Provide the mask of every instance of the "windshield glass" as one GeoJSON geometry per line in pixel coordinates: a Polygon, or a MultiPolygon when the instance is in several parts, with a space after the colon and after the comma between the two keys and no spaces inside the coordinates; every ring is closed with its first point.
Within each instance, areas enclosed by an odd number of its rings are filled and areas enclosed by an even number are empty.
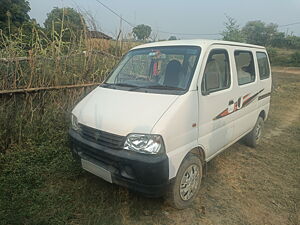
{"type": "Polygon", "coordinates": [[[190,46],[172,46],[170,47],[158,47],[139,49],[130,51],[121,61],[109,78],[106,81],[103,86],[107,87],[130,90],[133,91],[162,92],[178,94],[184,92],[188,89],[193,76],[200,53],[200,47],[190,46]]]}

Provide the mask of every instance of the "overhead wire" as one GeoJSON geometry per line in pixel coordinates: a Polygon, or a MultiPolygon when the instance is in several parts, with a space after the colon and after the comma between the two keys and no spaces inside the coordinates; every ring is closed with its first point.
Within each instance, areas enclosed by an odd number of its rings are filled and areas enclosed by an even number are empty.
{"type": "Polygon", "coordinates": [[[125,19],[120,15],[112,9],[100,1],[99,0],[95,0],[105,8],[118,17],[123,21],[129,25],[129,26],[134,27],[135,27],[134,25],[125,19]]]}
{"type": "MultiPolygon", "coordinates": [[[[155,29],[153,30],[159,33],[178,35],[195,36],[209,36],[220,35],[220,33],[201,33],[203,34],[197,33],[183,33],[173,32],[165,31],[157,29],[155,29]]],[[[126,23],[131,27],[134,28],[135,26],[135,25],[122,17],[122,16],[105,4],[100,1],[101,0],[96,0],[96,2],[97,2],[116,16],[126,23]]]]}
{"type": "MultiPolygon", "coordinates": [[[[165,31],[157,29],[155,29],[156,32],[161,33],[173,35],[191,36],[212,36],[221,35],[221,33],[185,33],[175,32],[165,31]]],[[[126,23],[131,27],[134,28],[135,26],[135,25],[122,17],[122,16],[112,9],[105,4],[100,1],[101,0],[95,0],[101,5],[112,13],[126,23]]],[[[294,22],[296,23],[292,23],[283,25],[279,25],[278,27],[285,27],[289,26],[296,25],[300,24],[300,22],[294,22]]]]}
{"type": "Polygon", "coordinates": [[[296,23],[292,23],[283,25],[279,25],[278,27],[284,27],[289,26],[296,25],[300,24],[300,22],[294,22],[296,23]]]}

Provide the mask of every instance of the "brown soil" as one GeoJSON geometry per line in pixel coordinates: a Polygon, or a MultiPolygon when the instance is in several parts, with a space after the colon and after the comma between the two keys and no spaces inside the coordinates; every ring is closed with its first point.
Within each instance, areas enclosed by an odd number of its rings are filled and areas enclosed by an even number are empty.
{"type": "Polygon", "coordinates": [[[261,143],[256,149],[250,148],[241,143],[237,143],[232,146],[208,163],[208,174],[203,180],[201,191],[192,208],[179,211],[170,207],[161,201],[159,210],[148,206],[158,206],[157,200],[139,199],[147,202],[141,214],[139,209],[132,206],[131,210],[138,211],[138,217],[132,217],[129,212],[122,222],[126,224],[220,224],[224,225],[243,224],[269,224],[280,225],[287,224],[294,225],[299,224],[300,176],[300,134],[299,130],[300,124],[300,70],[289,73],[274,73],[274,87],[272,95],[271,108],[269,118],[266,123],[264,135],[261,143]]]}

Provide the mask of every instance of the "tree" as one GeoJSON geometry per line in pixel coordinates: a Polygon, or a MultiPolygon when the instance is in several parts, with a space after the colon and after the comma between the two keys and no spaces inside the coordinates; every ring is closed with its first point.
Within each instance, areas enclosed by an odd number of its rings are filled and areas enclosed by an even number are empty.
{"type": "Polygon", "coordinates": [[[272,47],[276,47],[280,48],[287,47],[287,41],[285,35],[285,33],[283,32],[278,32],[273,35],[272,36],[271,41],[270,39],[270,44],[272,47]]]}
{"type": "Polygon", "coordinates": [[[177,37],[175,36],[170,36],[168,40],[177,40],[177,37]]]}
{"type": "Polygon", "coordinates": [[[243,33],[241,31],[239,26],[234,18],[227,16],[226,15],[227,20],[228,21],[224,23],[225,27],[225,30],[220,34],[223,36],[223,40],[229,41],[242,42],[244,41],[243,33]]]}
{"type": "Polygon", "coordinates": [[[30,10],[29,2],[25,0],[13,0],[15,1],[7,0],[1,0],[0,3],[0,30],[2,30],[5,34],[17,32],[17,28],[21,27],[24,23],[29,21],[30,19],[28,13],[30,10]]]}
{"type": "Polygon", "coordinates": [[[84,19],[82,15],[78,12],[72,8],[61,8],[55,7],[51,12],[47,14],[47,17],[44,23],[45,28],[48,33],[53,35],[60,36],[62,39],[64,41],[79,40],[86,27],[86,24],[84,19]]]}
{"type": "Polygon", "coordinates": [[[300,38],[299,36],[289,35],[285,37],[285,47],[293,49],[300,49],[300,38]]]}
{"type": "Polygon", "coordinates": [[[150,26],[142,24],[140,24],[133,28],[133,34],[136,39],[141,40],[145,40],[149,38],[151,34],[152,30],[150,26]]]}
{"type": "Polygon", "coordinates": [[[299,67],[300,65],[300,51],[298,51],[294,53],[290,56],[290,59],[291,57],[290,62],[292,66],[295,66],[299,67]]]}
{"type": "Polygon", "coordinates": [[[246,24],[243,28],[242,31],[246,39],[247,43],[255,44],[260,45],[266,46],[271,44],[273,36],[274,38],[277,33],[278,35],[277,27],[278,29],[278,25],[272,23],[267,25],[263,22],[258,20],[259,21],[251,21],[246,24]]]}

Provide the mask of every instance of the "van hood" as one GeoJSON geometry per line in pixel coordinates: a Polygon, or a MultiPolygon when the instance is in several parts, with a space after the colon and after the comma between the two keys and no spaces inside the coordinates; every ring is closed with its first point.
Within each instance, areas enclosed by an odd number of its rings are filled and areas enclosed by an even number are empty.
{"type": "Polygon", "coordinates": [[[150,133],[153,127],[160,118],[177,99],[178,95],[155,94],[151,93],[137,92],[120,90],[100,87],[98,87],[88,95],[80,102],[76,106],[72,112],[77,118],[79,123],[83,124],[90,127],[111,133],[124,136],[128,135],[130,133],[150,133]]]}

